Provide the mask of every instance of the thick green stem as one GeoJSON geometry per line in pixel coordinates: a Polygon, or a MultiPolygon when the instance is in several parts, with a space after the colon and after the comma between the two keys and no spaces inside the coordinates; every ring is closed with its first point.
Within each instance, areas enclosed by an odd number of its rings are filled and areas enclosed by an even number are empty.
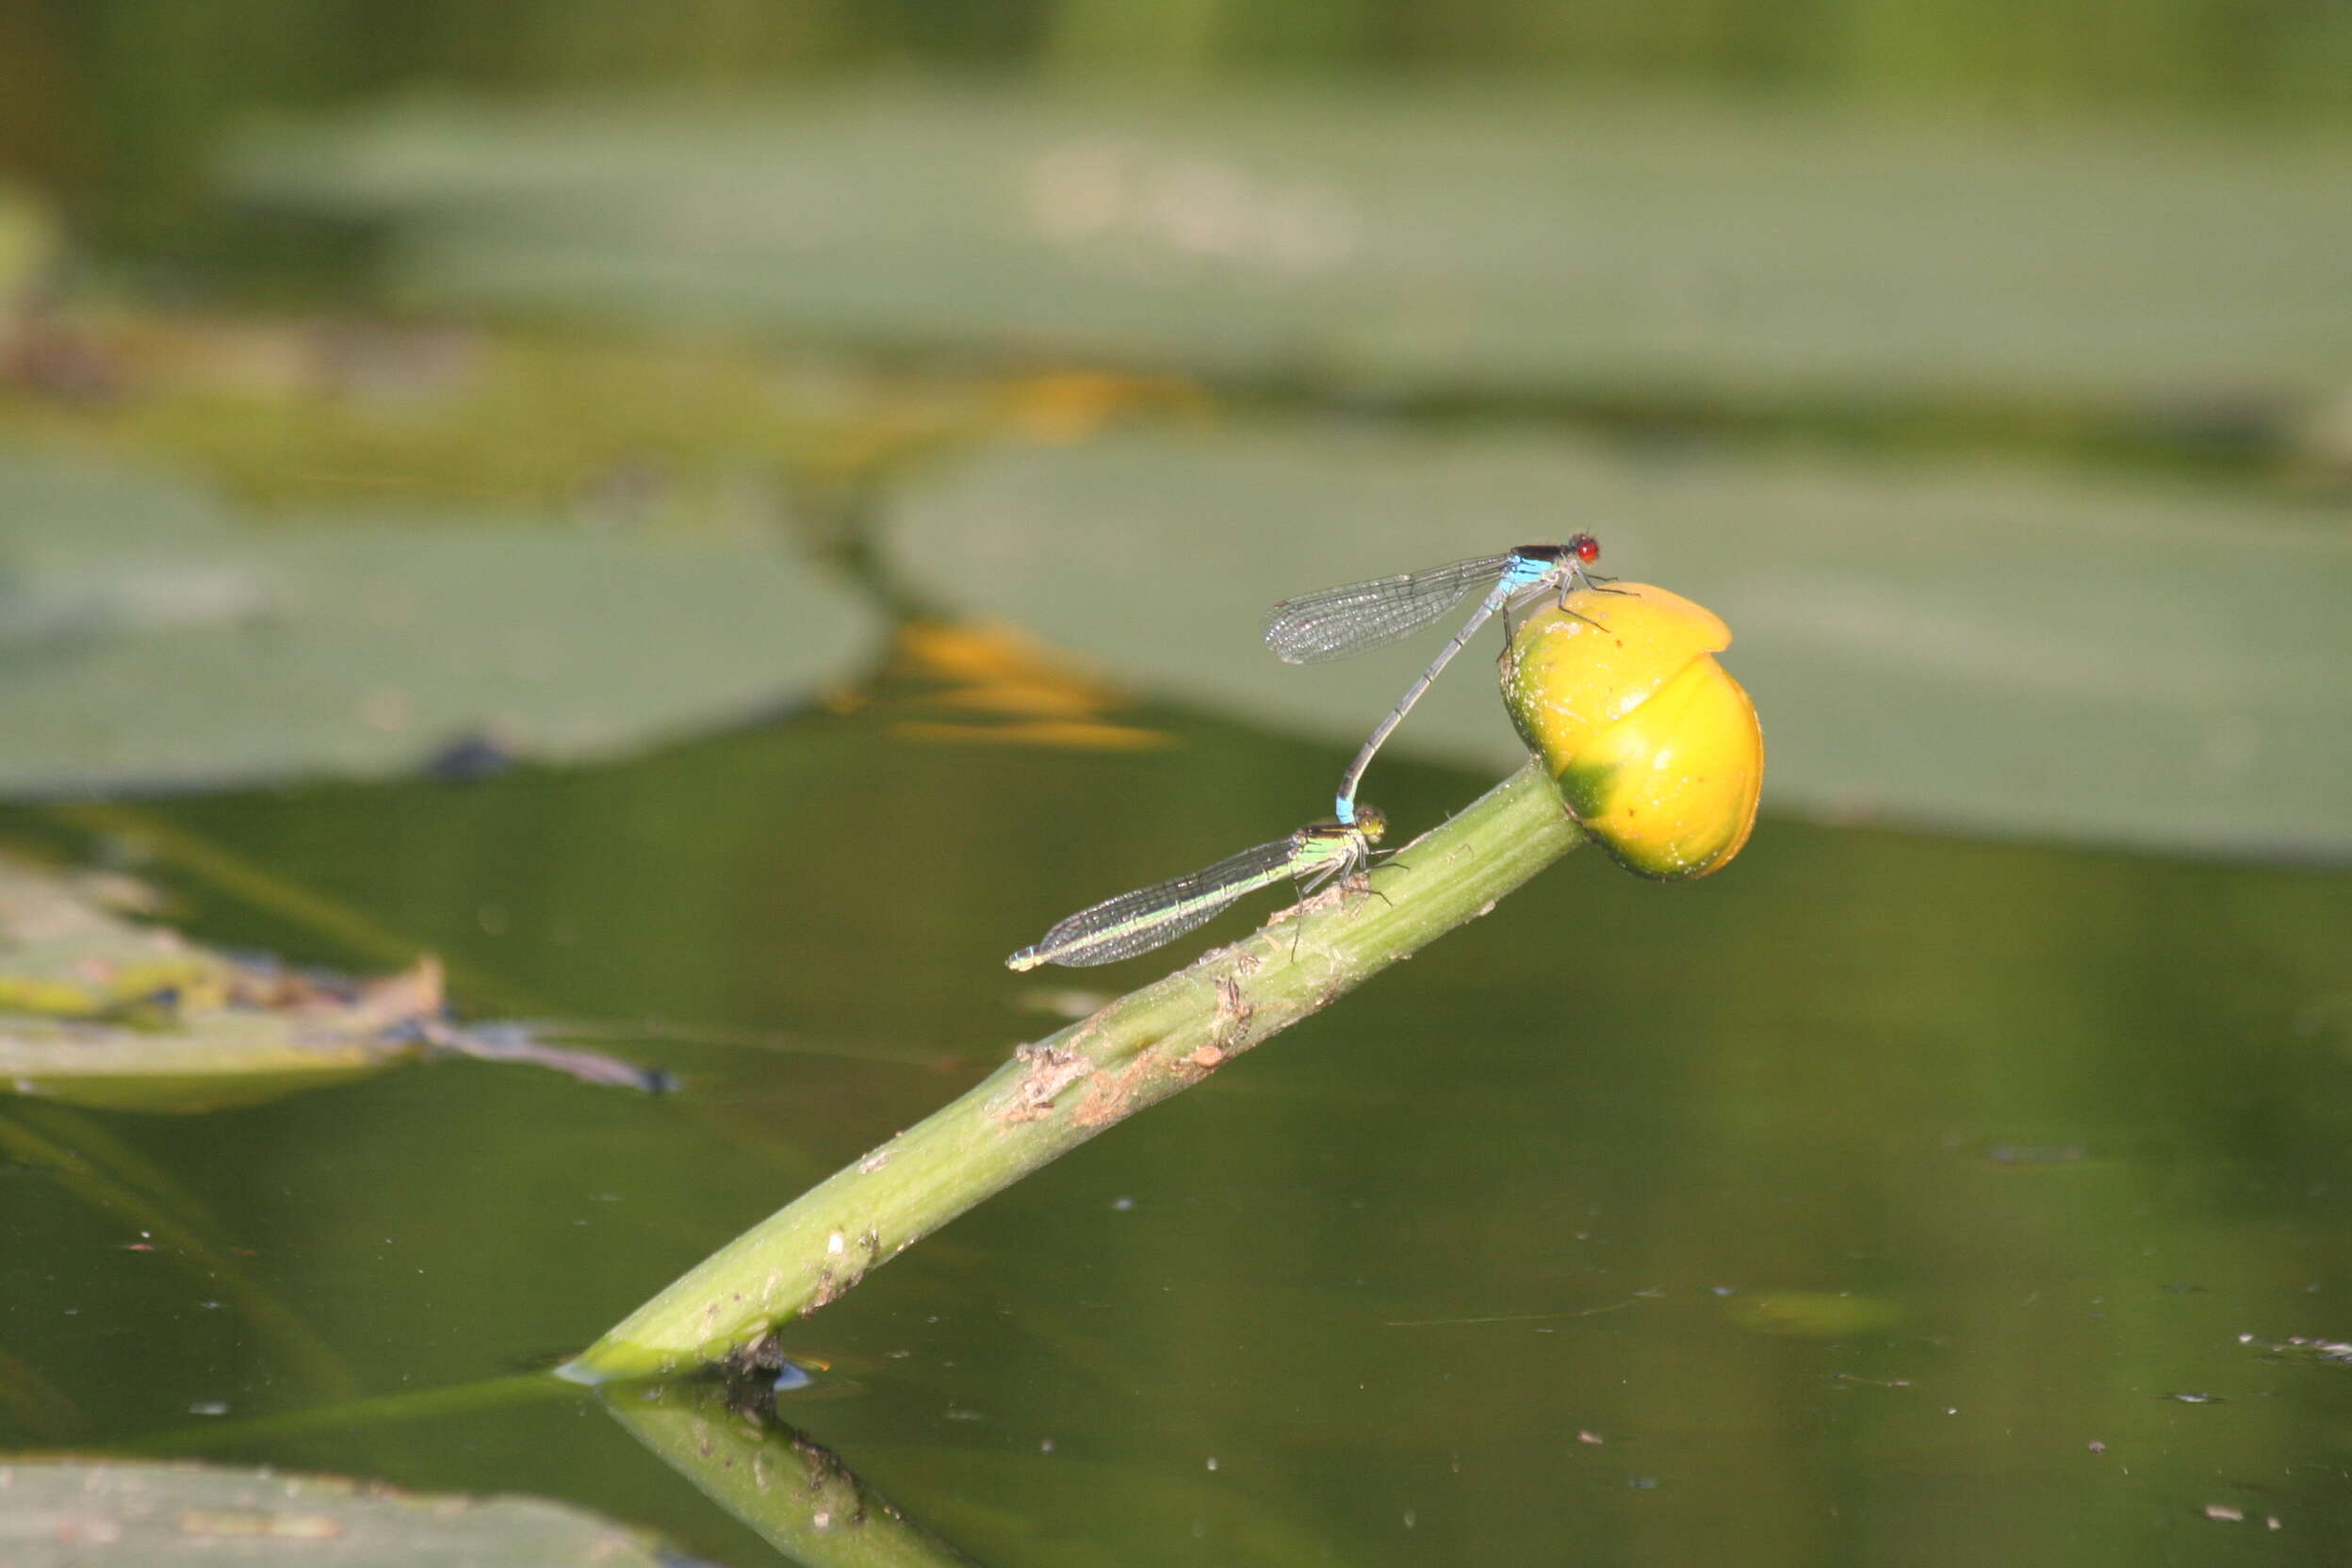
{"type": "Polygon", "coordinates": [[[1444,933],[1488,911],[1496,901],[1584,840],[1548,777],[1531,764],[1371,874],[1372,896],[1331,890],[1276,918],[1257,934],[1107,1005],[1090,1018],[1028,1047],[956,1102],[868,1153],[705,1260],[560,1370],[579,1381],[665,1375],[738,1355],[783,1322],[838,1299],[871,1269],[963,1212],[1118,1121],[1207,1077],[1234,1056],[1297,1022],[1444,933]]]}

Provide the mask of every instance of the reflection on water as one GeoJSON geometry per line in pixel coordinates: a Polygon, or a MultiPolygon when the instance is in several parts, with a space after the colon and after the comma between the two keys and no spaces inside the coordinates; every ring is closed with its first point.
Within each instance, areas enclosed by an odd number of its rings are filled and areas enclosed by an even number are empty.
{"type": "MultiPolygon", "coordinates": [[[[2344,1368],[2307,1348],[2352,1336],[2346,1215],[2352,1125],[2352,878],[1964,843],[1767,822],[1731,872],[1695,887],[1646,887],[1583,855],[1247,1063],[1085,1148],[909,1252],[794,1337],[854,1373],[855,1392],[785,1413],[896,1502],[989,1563],[1628,1561],[2121,1562],[2324,1555],[2351,1523],[2344,1368]]],[[[595,1023],[597,1046],[671,1065],[686,1086],[652,1099],[498,1066],[456,1063],[204,1119],[106,1118],[107,1131],[167,1175],[369,1394],[467,1381],[587,1342],[689,1263],[1053,1026],[1001,954],[1071,906],[1263,838],[1329,786],[1326,751],[1152,711],[1172,746],[1109,753],[927,742],[887,701],[590,772],[184,802],[153,816],[269,877],[222,881],[220,858],[151,864],[207,939],[353,964],[302,907],[255,894],[281,878],[496,982],[499,1012],[595,1023]]],[[[196,1271],[112,1230],[35,1165],[6,1167],[11,1223],[0,1345],[47,1400],[0,1402],[10,1438],[38,1442],[37,1408],[94,1441],[306,1405],[320,1396],[196,1271]]],[[[416,1487],[546,1493],[654,1525],[719,1562],[776,1560],[589,1406],[568,1404],[291,1439],[219,1456],[368,1474],[416,1487]]],[[[1408,832],[1473,796],[1480,779],[1394,764],[1382,801],[1408,832]]],[[[79,829],[18,809],[0,832],[85,851],[79,829]]]]}

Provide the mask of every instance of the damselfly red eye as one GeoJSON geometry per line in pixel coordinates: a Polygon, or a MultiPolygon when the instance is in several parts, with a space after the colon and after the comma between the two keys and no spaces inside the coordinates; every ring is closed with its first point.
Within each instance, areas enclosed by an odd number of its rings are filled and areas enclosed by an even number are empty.
{"type": "Polygon", "coordinates": [[[1588,533],[1578,533],[1571,539],[1570,549],[1578,562],[1589,564],[1596,562],[1600,554],[1600,547],[1596,539],[1588,533]]]}

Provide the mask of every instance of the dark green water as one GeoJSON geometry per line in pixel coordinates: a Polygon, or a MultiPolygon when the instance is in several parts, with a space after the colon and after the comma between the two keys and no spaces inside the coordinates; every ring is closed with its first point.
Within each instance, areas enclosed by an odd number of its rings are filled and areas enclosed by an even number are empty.
{"type": "MultiPolygon", "coordinates": [[[[783,1415],[986,1563],[2335,1562],[2352,1522],[2352,1368],[2272,1352],[2287,1336],[2352,1337],[2352,880],[2342,875],[1957,842],[1767,820],[1736,866],[1688,888],[1641,885],[1588,854],[1211,1082],[1098,1140],[913,1250],[792,1336],[838,1370],[783,1415]]],[[[153,816],[237,859],[242,876],[151,864],[199,938],[361,969],[435,950],[475,1012],[596,1023],[597,1044],[684,1073],[681,1092],[653,1099],[518,1068],[450,1063],[206,1118],[92,1117],[206,1208],[300,1331],[275,1331],[210,1281],[26,1165],[3,1170],[12,1242],[0,1265],[0,1345],[70,1407],[51,1421],[87,1446],[333,1402],[323,1365],[371,1396],[470,1382],[581,1347],[688,1264],[1055,1025],[1039,1004],[1073,976],[1010,976],[1000,958],[1077,905],[1252,841],[1329,782],[1324,750],[1170,714],[1171,748],[1116,757],[906,739],[889,701],[848,717],[810,716],[596,772],[187,801],[153,816]],[[385,934],[368,952],[271,893],[302,886],[385,934]]],[[[588,1403],[549,1402],[215,1446],[207,1456],[372,1476],[406,1486],[576,1498],[732,1565],[778,1560],[588,1403]]],[[[1426,827],[1483,787],[1478,777],[1384,762],[1378,795],[1404,829],[1426,827]]],[[[86,848],[44,815],[16,810],[0,830],[86,848]]],[[[1073,977],[1117,989],[1161,972],[1151,959],[1073,977]]]]}

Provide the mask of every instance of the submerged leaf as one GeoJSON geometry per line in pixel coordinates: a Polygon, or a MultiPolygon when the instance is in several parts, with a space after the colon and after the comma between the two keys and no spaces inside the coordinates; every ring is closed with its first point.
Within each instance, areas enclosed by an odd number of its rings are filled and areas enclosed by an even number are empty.
{"type": "Polygon", "coordinates": [[[599,1054],[547,1047],[515,1025],[463,1028],[448,1019],[439,964],[428,958],[400,973],[366,982],[248,957],[233,958],[192,944],[167,927],[139,924],[108,911],[63,880],[0,858],[0,1090],[117,1109],[200,1111],[251,1103],[374,1071],[430,1051],[539,1064],[594,1081],[657,1086],[642,1071],[599,1054]]]}

